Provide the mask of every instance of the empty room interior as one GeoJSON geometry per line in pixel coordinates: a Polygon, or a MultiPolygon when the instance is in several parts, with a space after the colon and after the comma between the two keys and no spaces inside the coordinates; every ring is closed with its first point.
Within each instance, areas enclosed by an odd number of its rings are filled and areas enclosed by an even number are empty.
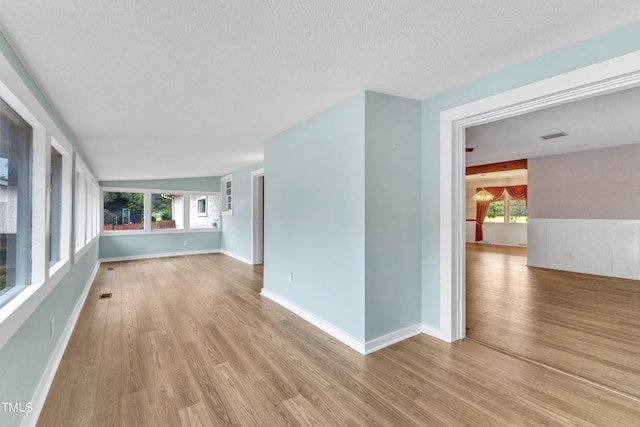
{"type": "Polygon", "coordinates": [[[386,2],[382,1],[260,2],[183,1],[87,2],[5,1],[0,10],[0,426],[377,425],[555,425],[636,426],[640,417],[640,116],[640,4],[631,0],[605,1],[386,2]]]}

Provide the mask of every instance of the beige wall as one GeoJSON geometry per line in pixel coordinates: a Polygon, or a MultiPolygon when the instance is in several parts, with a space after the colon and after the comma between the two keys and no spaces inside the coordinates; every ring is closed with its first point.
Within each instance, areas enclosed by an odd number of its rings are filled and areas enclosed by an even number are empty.
{"type": "Polygon", "coordinates": [[[640,219],[640,144],[630,145],[528,159],[528,174],[529,184],[528,193],[530,218],[616,219],[640,219]]]}

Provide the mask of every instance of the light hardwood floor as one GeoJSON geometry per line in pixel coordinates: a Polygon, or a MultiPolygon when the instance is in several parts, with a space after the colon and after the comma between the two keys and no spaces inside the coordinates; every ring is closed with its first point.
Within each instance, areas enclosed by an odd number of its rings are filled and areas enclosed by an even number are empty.
{"type": "Polygon", "coordinates": [[[636,281],[529,267],[526,266],[526,248],[467,243],[467,319],[468,337],[540,362],[633,396],[640,400],[640,282],[636,281]]]}
{"type": "Polygon", "coordinates": [[[256,425],[265,426],[298,425],[343,426],[370,425],[399,426],[456,425],[636,425],[640,417],[640,402],[553,370],[515,358],[467,339],[450,345],[422,334],[364,357],[261,295],[262,270],[218,254],[102,264],[58,370],[39,421],[40,426],[103,426],[256,425]],[[104,291],[114,294],[111,299],[97,299],[104,291]]]}

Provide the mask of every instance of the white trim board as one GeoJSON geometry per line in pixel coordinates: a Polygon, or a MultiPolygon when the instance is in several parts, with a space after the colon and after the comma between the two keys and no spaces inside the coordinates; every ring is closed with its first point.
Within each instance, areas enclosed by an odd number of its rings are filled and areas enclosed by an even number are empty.
{"type": "Polygon", "coordinates": [[[253,265],[252,261],[246,258],[234,253],[227,250],[222,250],[222,248],[219,252],[230,257],[234,258],[247,264],[253,265]]]}
{"type": "Polygon", "coordinates": [[[105,258],[101,258],[100,261],[106,263],[111,262],[126,261],[147,259],[167,257],[194,255],[204,254],[219,253],[222,251],[218,249],[213,249],[211,250],[200,250],[179,252],[163,253],[151,254],[137,255],[118,257],[105,258]]]}
{"type": "Polygon", "coordinates": [[[440,117],[440,322],[440,331],[448,342],[465,338],[465,285],[465,151],[465,129],[471,126],[487,123],[566,103],[640,85],[640,51],[595,64],[447,110],[441,112],[440,117]]]}
{"type": "Polygon", "coordinates": [[[102,262],[98,261],[95,266],[93,271],[86,283],[82,293],[63,331],[45,370],[31,400],[32,406],[32,411],[25,414],[21,423],[21,427],[31,426],[35,426],[37,422],[44,405],[51,386],[79,316],[100,266],[102,262]]]}
{"type": "Polygon", "coordinates": [[[354,337],[287,299],[275,293],[262,288],[261,295],[271,300],[292,312],[295,314],[354,350],[363,355],[367,355],[386,347],[419,334],[423,332],[424,326],[420,324],[411,325],[378,338],[365,342],[363,342],[354,337]]]}
{"type": "Polygon", "coordinates": [[[367,355],[396,343],[412,337],[422,333],[422,326],[420,323],[412,325],[396,331],[383,336],[366,342],[364,347],[364,354],[367,355]]]}
{"type": "Polygon", "coordinates": [[[275,302],[320,329],[363,355],[365,354],[365,343],[329,323],[312,313],[285,298],[282,297],[277,294],[263,288],[261,292],[261,295],[275,302]]]}
{"type": "Polygon", "coordinates": [[[434,327],[426,324],[422,324],[422,333],[446,342],[449,342],[445,336],[441,333],[440,329],[434,327]]]}

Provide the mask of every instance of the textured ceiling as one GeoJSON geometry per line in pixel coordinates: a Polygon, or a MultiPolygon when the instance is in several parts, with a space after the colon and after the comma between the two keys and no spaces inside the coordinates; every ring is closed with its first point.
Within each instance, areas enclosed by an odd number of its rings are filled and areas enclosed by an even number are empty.
{"type": "Polygon", "coordinates": [[[633,88],[549,108],[467,129],[466,136],[466,145],[475,149],[466,155],[467,166],[471,166],[585,150],[640,143],[640,88],[633,88]],[[565,131],[569,135],[559,138],[544,140],[540,137],[565,131]]]}
{"type": "Polygon", "coordinates": [[[99,180],[167,178],[224,174],[262,159],[264,142],[277,133],[364,89],[417,99],[422,99],[501,69],[640,19],[640,3],[636,0],[493,0],[444,1],[438,0],[327,0],[323,1],[101,0],[7,0],[0,2],[0,28],[75,137],[99,180]]]}

